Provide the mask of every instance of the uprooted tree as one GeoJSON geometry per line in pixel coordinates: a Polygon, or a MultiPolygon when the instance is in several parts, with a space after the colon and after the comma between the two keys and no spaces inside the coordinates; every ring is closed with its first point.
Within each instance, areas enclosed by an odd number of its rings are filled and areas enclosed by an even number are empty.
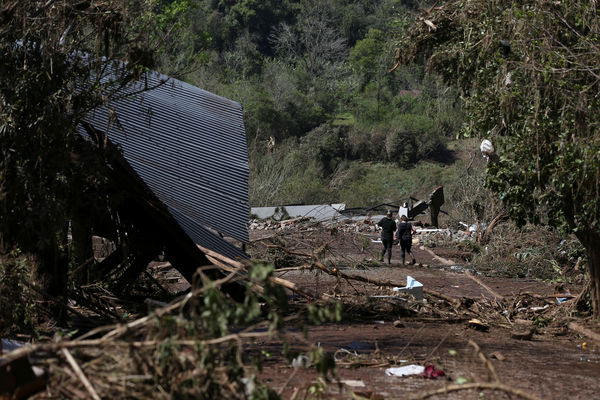
{"type": "Polygon", "coordinates": [[[419,57],[426,57],[428,70],[441,74],[448,83],[460,86],[465,96],[469,122],[466,132],[491,139],[497,149],[498,160],[487,165],[487,183],[507,205],[511,217],[520,224],[527,221],[548,223],[575,234],[587,251],[592,303],[595,317],[600,318],[600,120],[598,91],[600,83],[600,22],[596,1],[568,1],[523,0],[507,1],[473,0],[455,0],[436,3],[422,14],[407,37],[402,38],[397,61],[410,62],[419,57]]]}
{"type": "Polygon", "coordinates": [[[0,254],[17,249],[35,255],[37,263],[36,272],[41,287],[53,297],[64,293],[69,262],[81,263],[76,254],[85,254],[85,247],[91,248],[90,224],[96,224],[95,228],[115,231],[116,218],[107,181],[107,149],[95,148],[78,134],[78,126],[89,111],[123,94],[127,85],[153,66],[166,39],[177,31],[176,22],[189,6],[189,1],[104,1],[100,2],[76,0],[48,1],[15,1],[4,1],[0,7],[0,254]],[[75,249],[70,254],[67,250],[66,244],[70,221],[75,249]]]}

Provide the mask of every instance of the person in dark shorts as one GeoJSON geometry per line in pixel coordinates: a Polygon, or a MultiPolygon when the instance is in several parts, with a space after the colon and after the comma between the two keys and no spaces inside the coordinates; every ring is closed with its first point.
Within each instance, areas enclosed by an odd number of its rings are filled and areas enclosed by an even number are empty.
{"type": "Polygon", "coordinates": [[[408,253],[412,259],[411,263],[415,265],[416,261],[415,258],[411,251],[412,243],[412,236],[413,232],[416,232],[412,226],[412,224],[407,221],[406,215],[402,215],[400,223],[398,224],[397,239],[401,248],[402,265],[406,264],[405,263],[405,253],[408,253]]]}
{"type": "Polygon", "coordinates": [[[389,265],[391,262],[392,250],[394,233],[396,229],[396,224],[392,217],[392,212],[388,211],[385,217],[376,224],[382,228],[381,237],[382,242],[384,246],[380,256],[380,261],[383,261],[385,253],[388,252],[387,260],[389,265]]]}

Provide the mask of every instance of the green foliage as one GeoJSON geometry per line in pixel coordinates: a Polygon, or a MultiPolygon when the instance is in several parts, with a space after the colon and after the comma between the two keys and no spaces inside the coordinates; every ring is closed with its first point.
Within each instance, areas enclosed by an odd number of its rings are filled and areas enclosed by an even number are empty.
{"type": "Polygon", "coordinates": [[[321,304],[310,304],[307,306],[308,318],[309,323],[315,324],[319,325],[320,324],[328,322],[337,322],[341,321],[342,315],[342,307],[341,303],[337,302],[331,302],[333,303],[321,304]]]}
{"type": "Polygon", "coordinates": [[[455,81],[467,96],[466,104],[470,123],[466,132],[484,134],[494,140],[499,160],[489,164],[486,182],[508,206],[509,215],[520,225],[530,222],[551,224],[566,233],[573,232],[588,252],[593,310],[596,317],[600,317],[600,205],[597,187],[600,180],[600,113],[595,111],[600,107],[600,98],[596,95],[599,76],[592,70],[600,61],[600,53],[596,51],[600,43],[600,17],[595,7],[585,2],[551,2],[532,0],[512,3],[512,7],[505,8],[486,1],[467,1],[457,0],[448,2],[427,18],[442,28],[432,32],[418,23],[404,43],[408,59],[423,51],[429,54],[429,67],[441,73],[447,81],[455,81]]]}
{"type": "Polygon", "coordinates": [[[429,68],[440,72],[448,81],[456,82],[466,95],[470,125],[467,131],[491,136],[499,150],[500,162],[489,164],[487,182],[509,206],[510,215],[520,223],[546,221],[565,230],[573,230],[585,242],[598,241],[600,207],[595,190],[584,190],[594,187],[600,173],[599,144],[596,129],[598,114],[589,111],[598,108],[598,98],[589,90],[598,82],[586,66],[598,65],[597,53],[590,50],[597,47],[598,14],[582,2],[551,3],[532,0],[513,4],[508,10],[484,1],[468,2],[452,1],[432,14],[431,21],[443,28],[434,32],[418,23],[405,43],[408,58],[422,52],[433,55],[429,58],[429,68]]]}
{"type": "Polygon", "coordinates": [[[452,182],[455,178],[455,170],[446,168],[442,165],[428,162],[422,162],[407,170],[393,168],[383,163],[353,163],[345,169],[339,169],[331,180],[332,193],[336,193],[334,199],[343,199],[347,207],[355,207],[375,204],[404,202],[411,196],[422,198],[428,195],[432,188],[447,182],[452,182]]]}
{"type": "Polygon", "coordinates": [[[107,201],[107,168],[106,158],[111,152],[95,149],[77,133],[77,127],[88,112],[123,93],[131,81],[137,79],[149,68],[156,67],[159,57],[167,51],[162,46],[181,26],[179,20],[190,5],[188,1],[164,2],[132,1],[127,6],[118,2],[91,4],[70,0],[57,3],[41,1],[13,2],[3,5],[3,16],[0,21],[0,196],[0,231],[8,248],[16,246],[37,256],[37,271],[50,295],[60,295],[65,288],[68,262],[66,244],[68,220],[78,226],[85,223],[91,224],[105,218],[112,210],[107,201]]]}
{"type": "MultiPolygon", "coordinates": [[[[267,324],[270,332],[274,334],[282,329],[282,315],[287,309],[287,296],[283,288],[272,284],[269,279],[272,275],[274,269],[272,265],[257,264],[251,267],[248,277],[248,289],[242,302],[237,304],[224,294],[218,282],[205,280],[202,288],[195,288],[194,293],[182,308],[180,314],[157,317],[151,329],[145,333],[148,339],[159,343],[153,351],[151,364],[136,363],[136,368],[145,369],[149,368],[154,380],[154,386],[160,388],[176,398],[199,398],[203,399],[224,398],[235,398],[274,399],[278,398],[274,391],[257,381],[255,376],[245,377],[243,351],[236,340],[224,340],[222,344],[212,345],[201,341],[226,337],[241,327],[245,327],[258,323],[267,324]],[[198,341],[191,350],[189,346],[183,351],[179,341],[198,341]],[[260,295],[254,290],[256,284],[265,290],[260,295]],[[252,390],[247,394],[248,382],[252,382],[252,390]],[[196,371],[193,375],[188,371],[196,371]]],[[[137,357],[144,357],[145,353],[140,353],[137,357]]]]}
{"type": "Polygon", "coordinates": [[[20,254],[18,250],[15,250],[5,255],[0,255],[0,304],[3,304],[0,308],[0,336],[5,337],[15,333],[34,332],[34,321],[36,312],[35,301],[35,297],[26,283],[30,280],[31,268],[31,261],[26,257],[20,254]]]}
{"type": "Polygon", "coordinates": [[[280,23],[293,20],[298,7],[294,2],[269,0],[265,1],[253,0],[235,0],[233,1],[207,1],[207,14],[209,14],[208,29],[210,35],[214,38],[217,49],[221,51],[227,48],[229,44],[236,41],[240,37],[248,34],[260,50],[262,54],[269,55],[273,53],[269,39],[272,27],[280,23]]]}
{"type": "MultiPolygon", "coordinates": [[[[205,33],[214,40],[201,44],[214,50],[198,70],[189,75],[191,82],[217,93],[241,102],[244,107],[251,171],[250,197],[252,205],[263,205],[345,201],[330,181],[340,171],[346,171],[353,162],[389,162],[389,168],[412,168],[417,162],[425,160],[448,161],[444,137],[453,137],[462,122],[461,104],[456,93],[434,78],[427,77],[422,66],[399,66],[394,74],[387,73],[392,65],[392,31],[407,29],[410,12],[418,7],[418,2],[390,0],[370,2],[355,0],[331,0],[323,2],[304,0],[299,2],[263,3],[252,1],[204,1],[199,7],[193,26],[202,42],[205,33]]],[[[361,188],[358,182],[352,188],[368,203],[374,202],[378,194],[369,199],[369,193],[377,192],[367,183],[361,188]]]]}
{"type": "Polygon", "coordinates": [[[382,57],[384,48],[385,40],[384,33],[379,30],[371,28],[368,32],[364,39],[357,41],[355,45],[351,50],[348,58],[348,62],[355,72],[357,74],[366,82],[376,79],[380,69],[381,69],[379,59],[382,57]]]}

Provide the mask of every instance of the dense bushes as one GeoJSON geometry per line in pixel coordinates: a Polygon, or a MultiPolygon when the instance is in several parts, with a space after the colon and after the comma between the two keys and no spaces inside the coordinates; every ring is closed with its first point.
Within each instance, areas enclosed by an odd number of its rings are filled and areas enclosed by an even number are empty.
{"type": "Polygon", "coordinates": [[[422,65],[401,66],[390,74],[395,45],[391,40],[404,27],[419,2],[390,0],[342,0],[256,3],[243,1],[218,2],[198,0],[198,10],[193,25],[197,52],[210,56],[191,58],[202,61],[187,78],[193,83],[243,103],[250,153],[251,179],[250,204],[294,203],[346,201],[345,195],[364,203],[394,199],[380,194],[360,177],[366,174],[356,173],[373,165],[383,165],[390,170],[414,168],[421,161],[447,161],[446,139],[454,136],[462,121],[462,112],[457,93],[440,84],[438,79],[426,75],[422,65]],[[353,187],[352,193],[338,185],[342,180],[344,187],[353,187]]]}
{"type": "Polygon", "coordinates": [[[33,332],[34,320],[36,311],[34,297],[32,290],[25,284],[31,280],[31,260],[21,255],[16,249],[6,254],[0,254],[0,305],[0,337],[9,335],[14,332],[33,332]]]}

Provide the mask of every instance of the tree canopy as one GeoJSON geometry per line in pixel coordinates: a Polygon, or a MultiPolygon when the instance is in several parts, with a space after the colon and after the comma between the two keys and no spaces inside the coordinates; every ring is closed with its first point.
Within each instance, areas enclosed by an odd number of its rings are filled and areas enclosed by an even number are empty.
{"type": "Polygon", "coordinates": [[[528,0],[509,1],[469,0],[455,0],[437,4],[425,12],[399,46],[399,61],[409,62],[421,57],[426,57],[428,70],[441,74],[447,82],[459,86],[465,97],[469,123],[464,133],[492,139],[500,160],[488,164],[487,185],[496,191],[509,207],[510,215],[518,222],[546,222],[576,235],[587,250],[595,315],[600,316],[600,120],[598,91],[600,82],[600,21],[596,2],[528,0]]]}
{"type": "Polygon", "coordinates": [[[52,293],[59,293],[65,282],[67,261],[64,246],[70,220],[74,233],[84,221],[97,219],[104,220],[110,209],[106,193],[106,164],[102,151],[95,151],[77,134],[77,126],[89,111],[122,94],[125,87],[158,61],[161,55],[160,49],[169,36],[177,32],[176,22],[181,14],[190,8],[185,1],[168,1],[100,2],[68,0],[64,1],[8,1],[0,5],[0,211],[0,251],[15,247],[39,255],[42,268],[50,281],[45,287],[52,293]]]}

